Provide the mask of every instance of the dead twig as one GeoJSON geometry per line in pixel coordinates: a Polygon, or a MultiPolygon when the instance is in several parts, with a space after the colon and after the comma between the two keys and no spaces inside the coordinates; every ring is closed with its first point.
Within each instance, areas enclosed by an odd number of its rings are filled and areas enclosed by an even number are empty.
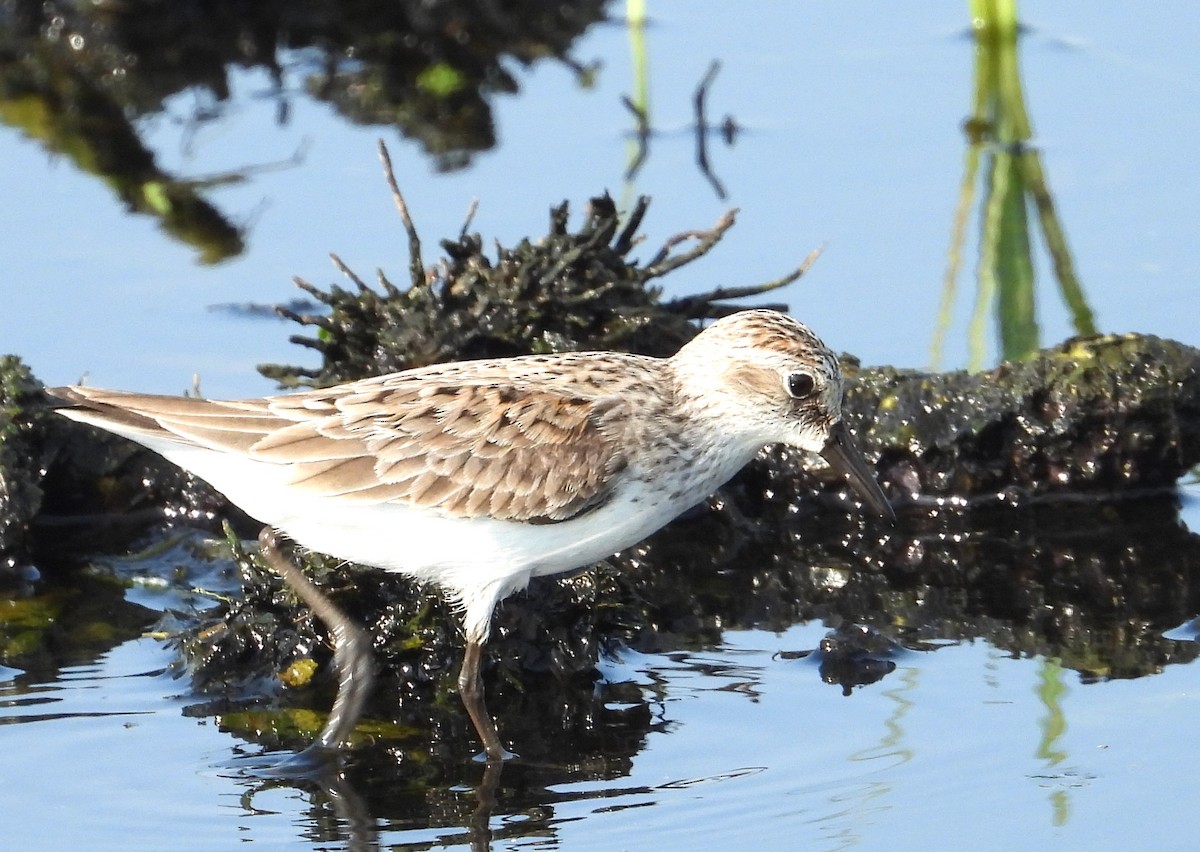
{"type": "Polygon", "coordinates": [[[338,255],[334,253],[330,253],[330,257],[336,268],[356,285],[360,292],[367,292],[369,289],[363,280],[352,270],[344,263],[338,255]]]}
{"type": "Polygon", "coordinates": [[[384,168],[385,177],[392,194],[393,200],[401,218],[408,238],[410,275],[412,286],[419,287],[425,283],[425,267],[422,259],[420,241],[407,206],[396,181],[390,156],[384,142],[381,138],[378,142],[378,152],[384,168]]]}
{"type": "Polygon", "coordinates": [[[658,252],[647,264],[643,273],[643,281],[664,275],[679,267],[687,264],[708,252],[723,236],[728,229],[733,226],[738,209],[733,207],[723,215],[712,229],[686,231],[668,238],[658,252]],[[681,243],[693,239],[697,241],[697,245],[690,250],[679,255],[669,256],[670,250],[681,243]]]}
{"type": "Polygon", "coordinates": [[[460,241],[465,239],[468,234],[469,228],[477,212],[479,205],[479,198],[473,198],[470,203],[462,226],[459,233],[459,237],[460,241]]]}
{"type": "MultiPolygon", "coordinates": [[[[717,304],[722,301],[747,298],[776,290],[796,281],[805,274],[824,250],[824,244],[812,250],[799,267],[784,277],[760,284],[737,287],[721,287],[704,293],[672,300],[664,305],[665,310],[681,313],[693,319],[715,318],[737,310],[743,310],[744,306],[726,306],[717,304]]],[[[759,306],[784,311],[788,310],[785,304],[771,304],[759,306]]]]}

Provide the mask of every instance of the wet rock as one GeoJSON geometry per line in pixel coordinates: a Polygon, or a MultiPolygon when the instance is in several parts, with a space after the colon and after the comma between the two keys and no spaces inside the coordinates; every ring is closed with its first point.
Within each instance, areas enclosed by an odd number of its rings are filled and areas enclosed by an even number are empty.
{"type": "Polygon", "coordinates": [[[1020,362],[1007,362],[989,372],[926,374],[882,368],[860,369],[846,396],[844,411],[868,456],[877,457],[881,481],[900,503],[950,497],[982,498],[1010,503],[1037,495],[1120,492],[1174,488],[1176,480],[1200,461],[1200,351],[1180,343],[1144,334],[1075,338],[1020,362]]]}
{"type": "Polygon", "coordinates": [[[42,508],[43,495],[41,484],[44,455],[42,433],[44,429],[40,404],[41,386],[22,362],[14,356],[0,357],[0,581],[8,582],[37,576],[28,560],[29,543],[28,538],[29,525],[42,508]]]}
{"type": "Polygon", "coordinates": [[[845,623],[826,635],[816,649],[796,652],[786,651],[780,653],[780,659],[798,659],[813,658],[818,662],[820,678],[826,683],[840,685],[844,695],[849,696],[855,687],[875,683],[895,670],[897,664],[890,658],[903,649],[884,635],[864,625],[845,623]]]}
{"type": "Polygon", "coordinates": [[[37,580],[43,560],[58,562],[85,549],[119,549],[153,522],[164,519],[193,520],[215,517],[218,511],[244,519],[225,499],[203,482],[135,444],[104,431],[69,421],[52,413],[41,383],[16,356],[0,356],[0,583],[19,583],[37,580]]]}

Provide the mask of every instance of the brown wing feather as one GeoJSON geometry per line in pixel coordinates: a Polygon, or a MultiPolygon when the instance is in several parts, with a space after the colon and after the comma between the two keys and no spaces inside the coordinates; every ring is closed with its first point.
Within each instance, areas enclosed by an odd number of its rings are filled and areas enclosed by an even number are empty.
{"type": "Polygon", "coordinates": [[[298,463],[294,483],[317,494],[344,495],[367,502],[402,502],[462,517],[490,516],[510,520],[565,520],[604,501],[614,476],[627,463],[616,427],[618,400],[597,401],[532,387],[500,387],[494,384],[431,385],[424,382],[401,382],[377,389],[373,397],[361,389],[342,397],[329,397],[337,414],[320,405],[309,409],[288,405],[290,416],[305,409],[312,417],[267,434],[250,449],[250,455],[264,461],[298,463]],[[331,445],[323,460],[316,458],[322,444],[331,445]]]}
{"type": "Polygon", "coordinates": [[[59,389],[52,392],[89,413],[93,422],[119,424],[133,431],[288,465],[295,486],[319,496],[340,495],[361,503],[399,502],[439,510],[452,516],[534,521],[562,521],[605,502],[616,474],[626,466],[622,428],[625,399],[590,375],[572,380],[547,358],[528,360],[528,381],[513,382],[512,366],[478,362],[404,373],[295,395],[226,402],[79,388],[59,389]]]}
{"type": "Polygon", "coordinates": [[[85,387],[47,388],[47,394],[71,404],[63,407],[87,412],[87,421],[120,433],[162,438],[228,452],[244,452],[280,425],[280,419],[268,410],[263,400],[221,402],[185,397],[152,395],[85,387]]]}

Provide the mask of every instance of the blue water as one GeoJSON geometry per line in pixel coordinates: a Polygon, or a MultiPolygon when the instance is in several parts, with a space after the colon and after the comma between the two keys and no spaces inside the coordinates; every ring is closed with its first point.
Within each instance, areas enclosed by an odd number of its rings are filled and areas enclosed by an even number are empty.
{"type": "MultiPolygon", "coordinates": [[[[495,848],[724,848],[752,840],[758,848],[1037,848],[1061,844],[1074,848],[1185,848],[1190,828],[1179,815],[1197,746],[1193,721],[1200,705],[1194,670],[1174,665],[1153,678],[1085,686],[1044,659],[1013,659],[981,642],[904,655],[886,681],[848,697],[820,682],[810,663],[775,658],[776,652],[814,647],[825,628],[809,623],[778,634],[755,631],[730,632],[721,648],[682,657],[626,655],[601,669],[611,679],[641,682],[660,722],[624,778],[557,785],[536,818],[544,829],[532,837],[514,833],[495,848]],[[1066,690],[1053,709],[1038,696],[1041,677],[1057,677],[1066,690]],[[1067,718],[1066,732],[1047,740],[1045,729],[1055,711],[1067,718]]],[[[18,723],[23,701],[62,717],[0,727],[5,753],[5,788],[5,841],[9,848],[131,849],[152,848],[225,849],[243,841],[273,848],[346,848],[304,840],[312,826],[311,795],[291,788],[272,788],[244,772],[233,755],[237,744],[210,720],[182,717],[189,700],[184,683],[159,672],[171,655],[148,639],[124,644],[91,665],[64,669],[52,685],[0,684],[0,718],[18,723]]],[[[383,823],[377,827],[381,846],[465,844],[466,829],[383,823]]],[[[501,814],[492,821],[497,835],[535,815],[501,814]]]]}
{"type": "MultiPolygon", "coordinates": [[[[740,208],[738,224],[713,253],[666,283],[670,294],[776,279],[820,244],[827,248],[808,276],[777,295],[833,345],[875,363],[928,367],[964,154],[961,122],[970,109],[972,60],[964,3],[757,2],[652,2],[648,44],[654,137],[650,159],[634,182],[625,182],[632,121],[617,99],[634,88],[627,32],[618,25],[596,27],[572,52],[578,59],[604,61],[596,87],[582,90],[569,70],[551,62],[515,72],[524,92],[494,99],[500,145],[464,173],[437,174],[425,156],[387,129],[350,127],[304,97],[292,77],[291,122],[279,127],[265,76],[240,73],[224,117],[184,140],[193,99],[183,95],[144,129],[165,168],[199,176],[288,156],[308,140],[304,163],[212,192],[212,200],[249,228],[247,254],[217,267],[197,266],[193,250],[166,239],[150,218],[127,215],[104,186],[10,129],[0,129],[0,350],[21,354],[41,379],[177,393],[198,373],[207,396],[262,394],[273,387],[253,371],[263,361],[315,363],[287,341],[289,325],[212,312],[212,304],[290,300],[292,274],[323,284],[337,280],[328,251],[368,277],[377,266],[404,280],[407,248],[376,160],[375,139],[384,136],[431,262],[437,237],[456,234],[472,198],[481,203],[473,228],[507,243],[544,232],[549,207],[567,197],[578,213],[588,196],[608,188],[618,200],[653,195],[643,258],[674,232],[710,225],[732,205],[740,208]],[[713,57],[724,63],[709,99],[713,117],[731,114],[747,129],[732,149],[714,141],[712,164],[731,197],[722,202],[692,163],[691,92],[713,57]]],[[[728,632],[723,646],[684,658],[628,655],[604,665],[609,680],[640,683],[659,721],[624,778],[564,785],[538,814],[496,815],[497,848],[676,849],[732,847],[842,849],[1189,848],[1200,692],[1193,666],[1170,665],[1152,678],[1087,685],[1043,659],[1014,659],[982,642],[902,655],[893,675],[848,697],[821,683],[810,663],[774,657],[780,651],[812,648],[827,628],[809,623],[782,633],[728,632]],[[1049,677],[1066,687],[1057,707],[1048,706],[1038,688],[1049,677]],[[518,824],[537,819],[542,830],[526,837],[518,824]]],[[[1051,187],[1086,294],[1103,331],[1143,331],[1197,344],[1200,192],[1194,141],[1200,137],[1200,16],[1189,2],[1132,10],[1125,3],[1024,4],[1033,28],[1021,53],[1026,99],[1051,187]]],[[[167,672],[171,653],[145,637],[42,682],[0,671],[0,835],[6,848],[115,849],[346,848],[317,836],[308,794],[289,788],[265,789],[239,772],[237,740],[183,710],[200,700],[167,672]]],[[[442,847],[468,843],[464,827],[377,825],[382,846],[442,847]]],[[[975,225],[942,367],[967,363],[975,225]]],[[[1073,332],[1040,253],[1038,308],[1044,344],[1073,332]]],[[[1200,523],[1194,489],[1183,511],[1189,527],[1200,523]]]]}

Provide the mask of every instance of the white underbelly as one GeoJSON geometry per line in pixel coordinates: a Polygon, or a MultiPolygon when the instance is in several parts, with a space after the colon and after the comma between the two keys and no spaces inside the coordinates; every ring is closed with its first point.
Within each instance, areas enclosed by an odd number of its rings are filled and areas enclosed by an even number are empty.
{"type": "MultiPolygon", "coordinates": [[[[416,578],[445,583],[463,572],[536,576],[564,572],[598,561],[640,541],[689,506],[668,504],[663,494],[639,484],[621,490],[609,502],[576,518],[552,523],[530,523],[481,518],[458,518],[395,503],[365,504],[306,494],[288,483],[286,470],[280,466],[201,449],[173,445],[154,448],[207,481],[253,518],[278,528],[307,548],[338,558],[408,574],[416,578]]],[[[464,576],[449,584],[461,587],[464,576]]]]}

